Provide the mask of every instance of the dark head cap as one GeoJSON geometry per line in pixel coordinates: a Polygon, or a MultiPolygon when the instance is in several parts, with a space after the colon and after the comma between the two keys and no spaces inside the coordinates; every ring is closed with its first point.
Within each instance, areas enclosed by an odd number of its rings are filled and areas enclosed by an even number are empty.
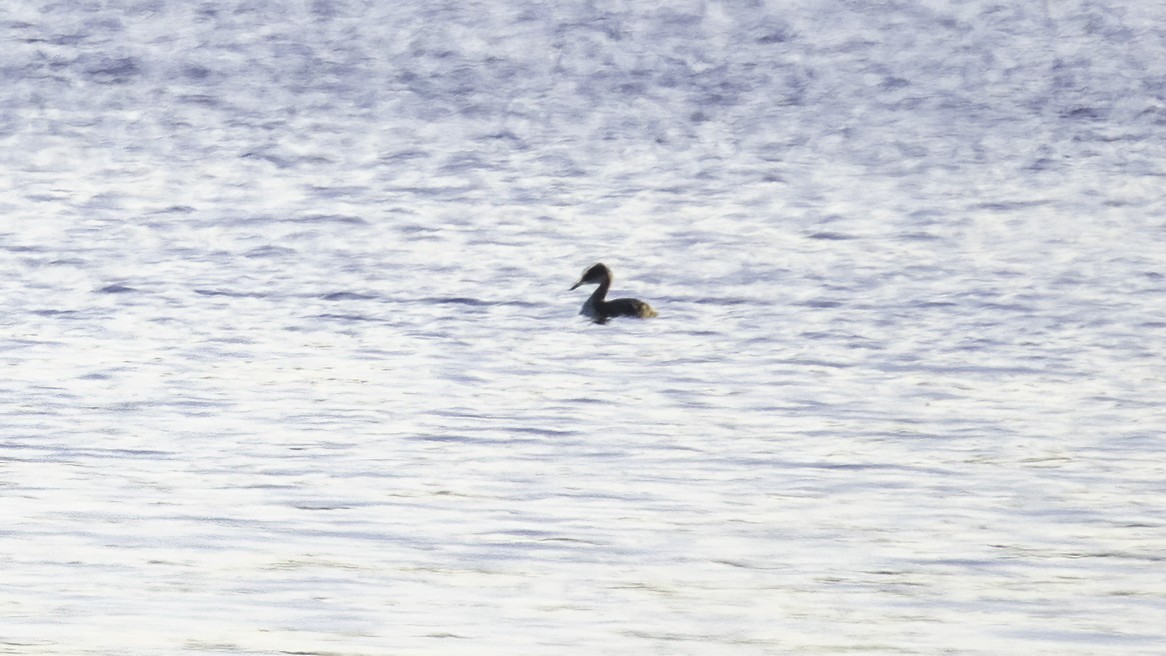
{"type": "Polygon", "coordinates": [[[571,288],[572,290],[584,284],[598,284],[611,279],[611,272],[604,264],[598,263],[585,270],[580,279],[571,288]]]}

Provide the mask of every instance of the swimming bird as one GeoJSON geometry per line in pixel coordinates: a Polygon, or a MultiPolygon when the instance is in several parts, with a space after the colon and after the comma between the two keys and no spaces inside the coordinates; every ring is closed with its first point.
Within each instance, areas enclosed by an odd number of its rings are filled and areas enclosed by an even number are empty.
{"type": "Polygon", "coordinates": [[[611,285],[613,278],[611,271],[606,265],[599,263],[587,269],[579,280],[569,289],[573,290],[584,284],[599,284],[597,288],[583,305],[580,314],[590,317],[595,323],[604,324],[611,318],[624,316],[642,318],[658,317],[657,312],[648,304],[638,299],[620,298],[607,301],[605,297],[611,285]]]}

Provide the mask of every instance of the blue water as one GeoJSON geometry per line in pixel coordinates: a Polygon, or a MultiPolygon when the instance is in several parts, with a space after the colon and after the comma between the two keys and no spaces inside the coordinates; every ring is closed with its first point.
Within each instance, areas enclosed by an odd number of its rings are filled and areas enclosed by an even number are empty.
{"type": "Polygon", "coordinates": [[[0,654],[1162,654],[1166,628],[1166,317],[1166,5],[1105,0],[1060,3],[928,2],[839,3],[689,2],[448,3],[141,1],[55,3],[14,0],[0,10],[0,327],[0,654]],[[616,273],[613,295],[646,299],[661,316],[593,325],[577,314],[587,290],[567,291],[585,267],[602,260],[616,273]]]}

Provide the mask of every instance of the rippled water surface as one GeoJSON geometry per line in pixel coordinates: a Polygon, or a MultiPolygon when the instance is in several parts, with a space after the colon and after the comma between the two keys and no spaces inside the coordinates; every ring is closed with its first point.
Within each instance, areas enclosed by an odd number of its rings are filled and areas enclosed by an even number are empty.
{"type": "Polygon", "coordinates": [[[1166,645],[1166,338],[1165,248],[1166,11],[1151,2],[787,4],[758,2],[582,3],[149,2],[55,3],[20,0],[0,11],[0,273],[0,400],[0,652],[16,654],[1154,654],[1166,645]],[[593,325],[577,315],[587,290],[567,291],[584,267],[601,260],[615,270],[614,294],[649,300],[660,318],[593,325]]]}

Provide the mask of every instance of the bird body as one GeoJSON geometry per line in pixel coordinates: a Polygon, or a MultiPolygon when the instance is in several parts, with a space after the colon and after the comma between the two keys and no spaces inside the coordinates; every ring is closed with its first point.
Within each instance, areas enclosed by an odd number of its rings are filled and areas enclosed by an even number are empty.
{"type": "Polygon", "coordinates": [[[590,317],[594,322],[602,324],[615,317],[653,318],[658,316],[656,311],[647,303],[634,298],[619,298],[608,301],[605,298],[613,279],[610,269],[600,262],[586,270],[580,279],[569,289],[573,290],[584,284],[598,284],[597,288],[583,305],[579,314],[590,317]]]}

